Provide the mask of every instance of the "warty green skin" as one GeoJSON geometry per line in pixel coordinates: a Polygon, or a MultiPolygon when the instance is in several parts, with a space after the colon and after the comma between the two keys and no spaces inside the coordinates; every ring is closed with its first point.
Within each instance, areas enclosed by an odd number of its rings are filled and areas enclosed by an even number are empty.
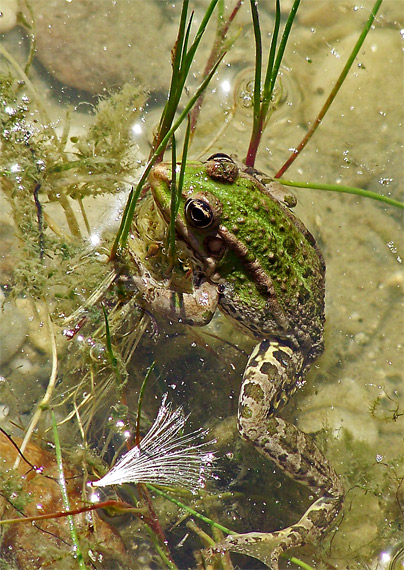
{"type": "MultiPolygon", "coordinates": [[[[176,238],[185,243],[195,264],[194,292],[181,294],[173,291],[165,284],[152,277],[136,258],[139,274],[133,278],[148,308],[191,325],[203,325],[210,321],[217,307],[259,342],[247,362],[240,391],[238,421],[240,434],[267,458],[272,460],[290,477],[309,486],[319,497],[295,525],[272,533],[251,533],[229,536],[216,550],[241,552],[257,558],[277,570],[279,556],[286,550],[315,540],[328,530],[343,505],[343,488],[334,470],[309,436],[276,415],[304,380],[308,367],[323,351],[324,295],[325,264],[313,237],[303,225],[282,202],[282,187],[276,182],[263,185],[261,174],[252,169],[239,168],[228,156],[215,155],[205,163],[187,162],[176,222],[176,238]],[[199,225],[197,216],[210,223],[199,225]],[[181,303],[174,301],[177,296],[181,297],[181,303]]],[[[156,204],[165,220],[170,223],[172,165],[161,163],[152,170],[149,181],[156,204]]]]}
{"type": "MultiPolygon", "coordinates": [[[[299,220],[277,200],[271,196],[270,190],[249,174],[240,170],[237,180],[231,184],[209,179],[202,162],[187,163],[186,173],[176,226],[180,237],[189,245],[203,272],[212,282],[225,284],[219,300],[220,308],[244,327],[248,334],[261,338],[274,334],[278,337],[287,338],[303,347],[306,352],[317,356],[322,350],[322,336],[324,320],[324,262],[312,236],[299,220]],[[221,206],[220,222],[218,226],[199,231],[188,226],[182,217],[186,199],[203,193],[212,202],[218,201],[221,206]],[[226,244],[225,252],[220,259],[212,260],[212,255],[205,243],[214,238],[223,240],[226,244]],[[259,279],[258,270],[262,271],[265,279],[259,279]],[[240,251],[243,246],[247,255],[240,251]]],[[[155,183],[160,176],[170,179],[171,171],[169,165],[159,165],[152,173],[152,189],[156,202],[168,222],[170,214],[171,193],[169,184],[162,182],[155,183]]]]}

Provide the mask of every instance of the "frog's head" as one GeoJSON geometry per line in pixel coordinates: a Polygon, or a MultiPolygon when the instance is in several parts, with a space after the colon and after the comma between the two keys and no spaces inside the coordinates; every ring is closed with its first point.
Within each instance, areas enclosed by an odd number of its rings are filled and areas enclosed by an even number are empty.
{"type": "MultiPolygon", "coordinates": [[[[231,158],[223,154],[215,154],[204,163],[196,161],[188,162],[185,169],[182,193],[176,219],[176,228],[177,234],[188,246],[197,259],[201,262],[208,274],[214,270],[217,263],[222,257],[226,249],[226,245],[222,235],[223,228],[222,223],[223,206],[220,197],[220,186],[224,185],[228,186],[236,183],[239,173],[238,167],[231,158]]],[[[172,163],[160,163],[153,168],[149,176],[149,180],[155,201],[164,219],[169,223],[171,206],[172,163]]],[[[181,166],[177,165],[177,181],[181,166]]]]}

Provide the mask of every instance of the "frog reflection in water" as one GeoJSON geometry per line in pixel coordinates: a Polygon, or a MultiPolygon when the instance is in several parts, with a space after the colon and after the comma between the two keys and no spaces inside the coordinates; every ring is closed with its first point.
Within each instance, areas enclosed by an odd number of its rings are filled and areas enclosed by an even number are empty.
{"type": "MultiPolygon", "coordinates": [[[[193,293],[176,293],[166,284],[155,279],[136,258],[139,275],[132,277],[144,303],[150,310],[187,324],[201,326],[209,323],[217,307],[258,342],[247,362],[240,392],[238,414],[238,425],[241,436],[292,478],[309,486],[319,497],[295,525],[270,533],[255,532],[228,536],[218,549],[240,552],[257,558],[273,568],[277,568],[279,555],[287,549],[315,540],[328,530],[343,505],[343,489],[336,473],[311,438],[290,423],[278,417],[278,413],[302,384],[309,367],[323,350],[324,301],[324,261],[312,235],[282,202],[279,183],[264,184],[264,176],[253,169],[239,167],[228,155],[215,154],[205,162],[190,162],[186,164],[183,188],[176,223],[177,239],[185,243],[195,266],[193,293]]],[[[149,179],[155,203],[168,224],[170,217],[172,165],[162,163],[154,167],[149,179]]]]}

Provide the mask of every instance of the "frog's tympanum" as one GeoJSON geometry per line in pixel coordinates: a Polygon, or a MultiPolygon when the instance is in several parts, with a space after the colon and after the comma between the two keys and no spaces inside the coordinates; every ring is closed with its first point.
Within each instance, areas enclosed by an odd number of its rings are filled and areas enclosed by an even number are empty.
{"type": "MultiPolygon", "coordinates": [[[[133,277],[144,302],[149,308],[176,320],[192,325],[203,325],[209,322],[217,308],[258,341],[246,365],[239,397],[238,422],[240,435],[295,480],[305,484],[319,497],[295,525],[270,533],[249,533],[228,536],[218,549],[242,552],[259,559],[272,568],[277,568],[279,555],[286,550],[317,539],[330,527],[342,506],[343,496],[342,486],[334,470],[309,436],[277,415],[303,382],[310,365],[323,351],[324,297],[325,264],[313,237],[300,221],[288,210],[289,198],[278,182],[270,182],[254,169],[240,167],[227,155],[217,153],[204,162],[190,162],[186,165],[183,188],[176,223],[177,239],[186,244],[194,263],[194,292],[181,294],[181,302],[176,302],[175,293],[158,281],[138,262],[140,275],[133,277]]],[[[150,173],[150,183],[155,202],[167,223],[170,217],[172,171],[170,164],[160,163],[150,173]]]]}

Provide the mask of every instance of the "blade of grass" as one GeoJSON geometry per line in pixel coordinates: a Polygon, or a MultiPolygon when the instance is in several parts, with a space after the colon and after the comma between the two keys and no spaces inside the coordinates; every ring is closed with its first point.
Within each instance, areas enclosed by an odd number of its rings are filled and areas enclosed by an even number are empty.
{"type": "Polygon", "coordinates": [[[250,167],[254,167],[257,152],[268,117],[268,113],[274,88],[286,47],[289,35],[301,0],[295,0],[290,11],[281,39],[278,50],[276,52],[276,43],[278,35],[280,22],[280,5],[279,0],[276,1],[276,10],[275,21],[268,62],[264,86],[261,93],[261,71],[262,59],[261,34],[259,21],[257,4],[254,0],[250,0],[256,48],[255,77],[253,102],[254,112],[253,127],[250,142],[245,161],[245,164],[250,167]]]}
{"type": "MultiPolygon", "coordinates": [[[[188,152],[189,147],[190,133],[191,127],[189,114],[188,117],[188,122],[184,140],[182,157],[181,162],[181,167],[179,176],[178,187],[178,197],[182,196],[181,195],[183,184],[185,173],[185,169],[188,152]]],[[[178,214],[180,200],[178,199],[176,203],[175,216],[178,214]]]]}
{"type": "Polygon", "coordinates": [[[274,68],[274,64],[276,52],[277,42],[280,25],[280,4],[279,0],[276,0],[275,20],[273,32],[273,36],[271,42],[269,57],[268,62],[266,75],[264,83],[264,93],[272,93],[274,85],[274,77],[276,78],[273,72],[274,68]]]}
{"type": "Polygon", "coordinates": [[[216,528],[227,534],[237,534],[236,532],[229,529],[198,512],[171,496],[167,493],[161,490],[150,484],[146,484],[149,490],[163,497],[190,514],[203,521],[211,526],[216,528]]]}
{"type": "MultiPolygon", "coordinates": [[[[221,531],[228,535],[231,534],[238,534],[238,533],[227,528],[206,516],[193,509],[187,505],[160,489],[151,484],[147,484],[147,486],[150,491],[163,497],[196,518],[221,531]]],[[[289,560],[298,566],[306,570],[313,570],[313,568],[297,558],[292,556],[284,555],[283,557],[289,560]]]]}
{"type": "Polygon", "coordinates": [[[268,92],[265,96],[269,103],[279,71],[280,66],[283,58],[287,43],[293,23],[299,7],[301,0],[295,0],[290,11],[282,36],[271,75],[270,80],[268,92]]]}
{"type": "Polygon", "coordinates": [[[205,31],[208,23],[217,4],[218,0],[211,0],[198,29],[193,42],[189,49],[187,49],[192,19],[192,14],[187,27],[185,30],[185,26],[188,6],[188,0],[183,3],[179,30],[174,51],[172,78],[167,102],[165,106],[157,135],[155,139],[153,147],[159,146],[160,142],[164,139],[172,124],[182,95],[185,83],[197,49],[205,31]]]}
{"type": "Polygon", "coordinates": [[[262,43],[260,23],[259,22],[258,7],[255,0],[250,0],[251,10],[253,22],[253,26],[255,41],[255,66],[254,81],[253,104],[253,128],[252,137],[257,136],[259,132],[260,126],[261,89],[262,52],[262,43]]]}
{"type": "Polygon", "coordinates": [[[102,305],[103,312],[105,324],[105,332],[107,353],[108,359],[115,373],[118,387],[122,387],[122,377],[121,373],[119,369],[118,360],[114,353],[111,338],[110,328],[109,325],[108,314],[104,305],[102,305]]]}
{"type": "Polygon", "coordinates": [[[138,400],[137,414],[135,432],[135,445],[139,447],[140,441],[140,424],[141,412],[144,394],[147,383],[153,370],[155,366],[155,361],[153,361],[146,373],[140,388],[138,400]]]}
{"type": "MultiPolygon", "coordinates": [[[[170,87],[168,94],[168,98],[161,116],[160,122],[154,145],[158,145],[161,139],[169,128],[173,119],[172,106],[176,111],[176,106],[172,104],[173,98],[177,91],[180,74],[181,65],[181,60],[183,53],[185,30],[189,1],[187,0],[183,0],[179,26],[176,41],[172,53],[172,71],[170,87]]],[[[189,24],[190,24],[192,19],[191,17],[189,24]]]]}
{"type": "Polygon", "coordinates": [[[206,11],[196,34],[195,39],[189,50],[186,55],[185,62],[188,67],[191,65],[194,59],[197,49],[205,31],[214,9],[218,1],[219,0],[212,0],[206,11]]]}
{"type": "MultiPolygon", "coordinates": [[[[231,24],[236,16],[243,3],[243,0],[238,0],[227,20],[224,20],[224,9],[223,2],[220,2],[218,9],[218,22],[216,34],[216,38],[203,73],[204,78],[210,71],[214,63],[223,52],[228,50],[229,44],[232,45],[235,39],[227,40],[227,34],[231,24]]],[[[204,93],[202,93],[192,110],[191,117],[191,136],[193,136],[202,106],[204,97],[204,93]]]]}
{"type": "Polygon", "coordinates": [[[169,263],[169,267],[168,271],[171,271],[174,262],[175,248],[175,226],[176,212],[177,190],[177,180],[176,157],[176,140],[173,134],[172,141],[172,166],[171,170],[172,174],[171,183],[171,192],[170,215],[170,220],[168,230],[168,247],[169,263]]]}
{"type": "MultiPolygon", "coordinates": [[[[60,443],[55,416],[52,409],[52,423],[55,447],[56,461],[57,461],[59,476],[59,481],[63,503],[65,511],[70,511],[70,503],[67,491],[66,481],[64,475],[62,456],[60,443]]],[[[77,533],[72,515],[67,515],[71,538],[73,543],[74,550],[73,557],[77,560],[80,570],[86,570],[86,568],[80,546],[77,533]]]]}
{"type": "Polygon", "coordinates": [[[332,191],[357,195],[379,201],[383,202],[389,205],[404,209],[404,203],[398,201],[371,191],[364,190],[359,188],[334,184],[325,184],[309,182],[302,182],[279,179],[279,181],[282,185],[303,188],[308,188],[327,191],[332,191]]]}
{"type": "Polygon", "coordinates": [[[280,178],[297,158],[310,140],[320,124],[335,98],[344,81],[358,53],[361,48],[368,33],[372,25],[383,0],[376,0],[370,15],[352,51],[345,65],[332,90],[314,122],[296,149],[281,168],[275,176],[275,178],[280,178]]]}
{"type": "MultiPolygon", "coordinates": [[[[169,250],[170,270],[173,266],[175,257],[175,223],[178,212],[184,179],[190,136],[190,118],[188,114],[188,122],[183,147],[180,171],[177,185],[176,180],[176,158],[173,151],[172,164],[172,173],[171,198],[170,225],[169,223],[169,250]]],[[[175,140],[173,136],[173,142],[175,140]]]]}
{"type": "Polygon", "coordinates": [[[153,153],[150,158],[137,185],[135,193],[129,198],[125,208],[126,215],[122,221],[111,250],[110,259],[114,259],[119,247],[125,248],[138,198],[149,173],[152,167],[172,136],[182,123],[197,100],[200,95],[206,88],[225,54],[222,55],[213,67],[210,73],[206,76],[193,96],[188,102],[177,120],[172,126],[153,153]]]}

